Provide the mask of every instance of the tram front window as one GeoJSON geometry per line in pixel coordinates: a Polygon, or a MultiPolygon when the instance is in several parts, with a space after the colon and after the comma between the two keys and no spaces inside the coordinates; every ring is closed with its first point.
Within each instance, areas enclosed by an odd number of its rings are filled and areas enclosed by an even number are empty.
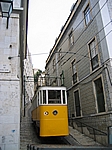
{"type": "Polygon", "coordinates": [[[56,103],[61,104],[61,91],[59,90],[48,90],[48,103],[51,104],[58,104],[56,103]]]}

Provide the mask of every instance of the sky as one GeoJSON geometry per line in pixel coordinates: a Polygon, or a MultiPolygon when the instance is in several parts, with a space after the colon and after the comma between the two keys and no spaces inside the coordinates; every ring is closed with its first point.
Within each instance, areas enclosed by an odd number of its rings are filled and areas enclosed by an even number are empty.
{"type": "Polygon", "coordinates": [[[70,10],[74,2],[75,4],[76,0],[29,0],[29,4],[28,25],[28,44],[29,50],[31,54],[32,58],[33,68],[35,68],[39,69],[43,71],[45,70],[46,61],[48,57],[50,51],[54,45],[56,37],[58,37],[61,28],[65,23],[70,13],[70,10]]]}

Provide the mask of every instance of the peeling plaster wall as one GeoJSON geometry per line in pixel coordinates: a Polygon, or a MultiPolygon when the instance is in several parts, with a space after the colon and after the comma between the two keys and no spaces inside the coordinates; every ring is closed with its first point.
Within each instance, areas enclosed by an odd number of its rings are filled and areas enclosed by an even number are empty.
{"type": "Polygon", "coordinates": [[[19,144],[18,146],[19,140],[19,135],[20,113],[20,94],[19,81],[7,81],[3,82],[0,82],[0,146],[2,150],[3,150],[12,149],[10,150],[16,149],[14,150],[19,149],[19,144]]]}
{"type": "MultiPolygon", "coordinates": [[[[20,63],[20,58],[18,57],[19,51],[19,15],[17,14],[11,14],[9,21],[9,25],[7,30],[6,27],[6,18],[4,18],[0,17],[0,150],[19,150],[20,148],[20,100],[20,78],[19,80],[20,74],[20,67],[19,61],[20,63]]],[[[20,7],[20,1],[22,0],[14,0],[14,9],[16,6],[16,8],[20,7]]]]}

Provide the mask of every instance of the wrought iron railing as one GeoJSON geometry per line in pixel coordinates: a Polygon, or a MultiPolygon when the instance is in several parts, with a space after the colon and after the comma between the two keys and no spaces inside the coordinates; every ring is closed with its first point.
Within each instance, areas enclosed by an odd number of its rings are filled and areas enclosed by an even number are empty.
{"type": "Polygon", "coordinates": [[[73,118],[69,118],[69,122],[71,122],[70,126],[71,125],[74,129],[74,127],[73,123],[75,122],[77,125],[77,126],[81,128],[81,133],[83,134],[84,133],[83,128],[84,127],[85,127],[89,130],[90,134],[93,134],[94,138],[93,138],[95,142],[96,140],[96,136],[98,135],[107,136],[108,138],[108,133],[105,132],[93,127],[82,122],[78,120],[73,118]]]}

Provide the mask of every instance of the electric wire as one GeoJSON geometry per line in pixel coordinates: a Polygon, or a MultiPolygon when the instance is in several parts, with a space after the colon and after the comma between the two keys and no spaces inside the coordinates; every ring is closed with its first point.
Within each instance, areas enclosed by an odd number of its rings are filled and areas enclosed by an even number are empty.
{"type": "MultiPolygon", "coordinates": [[[[112,32],[112,30],[109,31],[108,34],[106,35],[95,45],[95,47],[98,46],[102,42],[102,40],[104,40],[112,32]]],[[[83,45],[76,53],[73,52],[69,52],[67,51],[67,52],[62,52],[62,53],[65,53],[65,55],[61,59],[63,59],[64,57],[67,54],[69,53],[69,54],[73,54],[74,55],[74,54],[77,54],[78,51],[83,48],[83,46],[85,46],[90,40],[87,43],[83,45]]],[[[102,29],[100,29],[96,35],[99,33],[105,28],[106,28],[112,21],[109,22],[109,23],[106,24],[105,27],[102,28],[102,29]]],[[[98,12],[94,18],[98,15],[99,12],[101,11],[101,10],[105,5],[107,3],[108,0],[107,0],[106,3],[102,6],[102,8],[100,9],[100,11],[98,12]]],[[[61,65],[61,67],[69,60],[71,59],[71,57],[73,57],[73,56],[70,57],[64,62],[63,65],[61,65]]],[[[112,86],[112,83],[110,78],[109,70],[107,70],[108,72],[109,79],[112,86]]],[[[86,57],[86,55],[88,55],[88,53],[82,57],[86,57]]],[[[78,60],[78,62],[75,63],[79,63],[82,59],[81,60],[78,60]]],[[[58,62],[55,63],[59,63],[60,60],[58,60],[58,62]]],[[[58,52],[55,52],[55,53],[58,53],[58,52]]],[[[79,37],[78,37],[79,40],[79,37]]],[[[100,72],[101,73],[102,71],[100,72]]],[[[62,47],[60,46],[60,47],[62,47]]],[[[109,69],[107,68],[107,69],[109,69]]],[[[82,34],[81,34],[82,35],[82,34]]],[[[78,41],[78,40],[77,40],[78,41]]],[[[56,65],[56,64],[55,65],[56,65]]],[[[71,68],[71,67],[70,67],[71,68]]]]}
{"type": "MultiPolygon", "coordinates": [[[[29,56],[42,55],[47,55],[49,53],[36,53],[38,54],[33,54],[27,55],[25,56],[29,56]]],[[[86,18],[83,18],[74,29],[73,32],[74,32],[85,19],[86,18]]],[[[101,8],[96,15],[96,16],[94,16],[90,23],[92,22],[97,15],[101,10],[107,2],[109,0],[107,0],[101,8]]],[[[86,29],[85,27],[85,29],[77,39],[74,44],[75,44],[85,31],[86,29]]],[[[91,11],[96,7],[100,0],[91,8],[91,11]]],[[[68,36],[65,40],[64,42],[63,40],[63,42],[60,46],[60,47],[63,46],[63,45],[68,38],[69,38],[68,36]]],[[[17,57],[21,57],[19,56],[13,56],[10,58],[17,57]]],[[[67,53],[69,52],[64,52],[67,53]]],[[[87,13],[87,15],[88,15],[88,14],[87,13]]],[[[65,55],[66,55],[66,54],[65,53],[65,55]]]]}
{"type": "MultiPolygon", "coordinates": [[[[71,52],[66,51],[68,52],[61,52],[66,54],[65,55],[61,58],[62,60],[65,56],[67,54],[71,54],[73,55],[69,57],[63,64],[62,66],[61,64],[61,67],[66,64],[67,61],[71,59],[74,55],[75,54],[77,54],[77,52],[83,48],[88,42],[87,43],[82,46],[82,47],[78,49],[76,53],[75,52],[69,51],[71,52]]],[[[107,0],[97,13],[93,18],[90,23],[91,25],[91,23],[95,18],[101,10],[102,8],[103,10],[103,8],[107,2],[109,0],[107,0]]],[[[112,29],[104,38],[103,37],[101,41],[99,41],[95,47],[99,44],[100,44],[103,39],[107,37],[112,31],[112,29]]],[[[85,29],[77,39],[74,44],[75,45],[85,31],[87,29],[85,29]]],[[[49,54],[47,53],[39,53],[35,54],[28,55],[26,56],[40,55],[49,54]]],[[[96,35],[99,33],[111,23],[112,21],[108,23],[105,25],[106,26],[101,29],[100,30],[96,35]]],[[[84,55],[80,55],[83,57],[80,61],[79,59],[77,63],[76,61],[76,64],[80,62],[82,59],[86,57],[89,58],[89,57],[85,56],[89,54],[87,52],[87,54],[83,56],[84,55]]],[[[76,27],[73,31],[73,33],[84,20],[83,18],[81,21],[76,27]]],[[[110,77],[108,68],[107,67],[107,71],[111,85],[112,85],[112,83],[110,77]]],[[[60,49],[62,47],[65,42],[68,38],[66,38],[64,42],[60,45],[60,49]]],[[[99,0],[93,7],[91,10],[93,10],[95,7],[99,2],[99,0]]],[[[16,57],[21,57],[19,56],[13,56],[16,57]]],[[[60,60],[57,62],[58,64],[60,60]]],[[[54,53],[59,53],[57,52],[56,52],[54,53]]]]}
{"type": "MultiPolygon", "coordinates": [[[[106,35],[98,42],[97,43],[93,49],[97,47],[108,35],[112,32],[112,31],[111,29],[107,35],[106,35]]],[[[81,61],[83,58],[86,58],[84,57],[88,58],[90,57],[86,57],[88,54],[87,52],[85,55],[86,56],[84,56],[79,60],[78,60],[78,62],[76,62],[76,64],[79,63],[79,61],[81,61]]],[[[78,50],[82,49],[85,45],[88,45],[86,44],[90,41],[88,40],[89,41],[85,44],[79,49],[78,50]]],[[[74,56],[72,55],[71,57],[66,60],[66,62],[64,62],[64,64],[72,57],[74,56]]],[[[110,24],[112,22],[107,23],[110,24]]],[[[99,32],[96,34],[97,35],[99,32]]],[[[75,53],[74,54],[78,54],[76,53],[75,53]]],[[[63,66],[62,64],[61,66],[63,66]]],[[[102,29],[103,31],[103,28],[102,29]]]]}
{"type": "MultiPolygon", "coordinates": [[[[103,39],[104,40],[112,31],[112,29],[109,33],[108,31],[108,34],[104,36],[101,40],[100,42],[99,40],[99,43],[98,42],[96,46],[101,43],[103,39]]],[[[108,68],[106,67],[109,79],[111,86],[112,84],[111,77],[110,76],[108,68]]],[[[100,68],[104,66],[105,64],[105,62],[101,63],[101,64],[100,68]]],[[[91,80],[85,83],[80,83],[82,84],[86,84],[93,80],[92,78],[91,80]]],[[[64,65],[69,59],[73,56],[70,57],[66,60],[67,61],[62,64],[64,65]]],[[[96,77],[101,74],[101,73],[104,69],[100,72],[100,73],[96,75],[96,77]]],[[[79,60],[78,62],[75,63],[77,63],[83,59],[79,60]]],[[[70,66],[69,70],[71,68],[70,66]]],[[[67,68],[67,70],[68,70],[68,69],[67,68]]]]}
{"type": "MultiPolygon", "coordinates": [[[[111,32],[112,32],[111,30],[105,37],[104,35],[104,38],[99,41],[95,46],[94,48],[95,48],[107,37],[110,33],[111,32]]],[[[84,57],[91,59],[89,57],[85,57],[87,56],[89,54],[87,53],[86,52],[85,56],[82,57],[82,58],[75,62],[75,64],[77,64],[81,61],[82,61],[83,58],[86,58],[84,57]]],[[[78,53],[74,53],[74,55],[70,56],[61,66],[61,67],[69,61],[67,60],[69,60],[76,54],[78,53]]],[[[80,49],[82,49],[88,42],[87,43],[83,45],[80,49]]],[[[59,59],[58,63],[60,61],[59,59]]],[[[82,56],[81,54],[80,56],[82,56]]],[[[91,48],[91,50],[92,50],[92,49],[91,48]]],[[[59,66],[59,68],[60,68],[60,67],[59,66]]]]}
{"type": "MultiPolygon", "coordinates": [[[[73,30],[73,34],[75,31],[85,19],[84,17],[73,30]]],[[[62,45],[61,43],[58,49],[60,49],[68,39],[70,37],[67,37],[62,43],[62,45]]],[[[81,36],[83,36],[81,35],[85,32],[86,28],[85,29],[81,34],[77,39],[74,44],[77,42],[80,37],[81,36]]],[[[99,2],[98,2],[91,8],[91,12],[92,11],[99,2]]],[[[109,0],[107,0],[107,1],[108,1],[109,0]]],[[[87,13],[87,15],[88,15],[88,14],[87,13]]]]}
{"type": "MultiPolygon", "coordinates": [[[[111,85],[112,87],[112,83],[111,79],[108,68],[106,66],[107,70],[107,71],[109,79],[111,85]]],[[[97,42],[97,45],[101,43],[103,39],[104,40],[112,31],[112,30],[103,38],[102,39],[98,44],[97,42]]],[[[72,56],[68,58],[67,61],[63,63],[63,66],[66,62],[67,63],[68,60],[72,57],[74,56],[72,56]]],[[[103,64],[102,62],[100,67],[103,67],[105,63],[104,61],[103,64]]],[[[80,62],[81,61],[83,60],[81,59],[79,60],[77,60],[79,61],[74,64],[76,64],[80,62]]],[[[101,75],[102,70],[97,76],[96,74],[96,78],[100,73],[101,75]]],[[[68,69],[72,69],[71,68],[70,66],[67,70],[70,71],[68,69]]],[[[84,84],[86,84],[85,82],[84,84]]],[[[84,58],[84,57],[83,56],[83,58],[84,58]]],[[[87,81],[87,83],[88,83],[88,82],[87,81]]]]}
{"type": "MultiPolygon", "coordinates": [[[[68,51],[64,52],[62,52],[60,53],[64,53],[66,54],[62,56],[60,60],[58,60],[55,64],[55,67],[59,62],[61,60],[63,60],[63,59],[66,55],[67,54],[73,54],[64,62],[63,63],[60,67],[61,67],[67,63],[69,59],[70,60],[75,54],[79,55],[77,54],[79,50],[81,50],[86,44],[87,46],[87,44],[90,40],[89,38],[88,42],[86,43],[77,50],[77,52],[68,51]]],[[[91,24],[96,17],[106,4],[108,0],[104,3],[104,4],[92,19],[89,25],[91,24]]],[[[81,33],[77,39],[74,43],[74,45],[75,45],[82,35],[84,32],[85,34],[86,29],[85,27],[85,31],[84,29],[82,33],[81,31],[81,33]]],[[[79,60],[75,63],[78,64],[81,60],[82,62],[82,59],[86,57],[89,58],[88,55],[88,53],[84,54],[86,55],[81,55],[82,57],[83,58],[79,60]]],[[[78,27],[85,19],[86,18],[83,18],[76,27],[73,31],[74,34],[75,31],[78,27]]],[[[96,35],[93,36],[95,36],[99,33],[111,23],[111,22],[108,23],[104,26],[106,27],[104,27],[97,32],[96,35]]],[[[101,39],[95,46],[95,47],[99,45],[103,39],[107,37],[107,35],[109,35],[111,31],[105,36],[103,36],[105,37],[101,39]]],[[[68,36],[58,48],[60,49],[68,39],[69,38],[68,36]]],[[[39,53],[37,54],[32,54],[26,56],[40,55],[49,54],[47,53],[39,53]]],[[[91,7],[91,11],[96,7],[99,2],[99,0],[93,7],[92,9],[91,7]]],[[[110,82],[111,83],[109,72],[107,67],[107,70],[110,82]]],[[[59,53],[59,52],[55,52],[52,54],[58,53],[59,53]]],[[[14,57],[18,57],[20,56],[16,56],[14,57]]],[[[72,67],[68,68],[71,69],[71,68],[72,67]]]]}
{"type": "MultiPolygon", "coordinates": [[[[100,10],[98,12],[95,16],[94,18],[93,16],[93,18],[89,25],[92,23],[92,22],[96,17],[101,10],[102,8],[103,10],[103,8],[108,0],[107,0],[100,10]]],[[[84,30],[82,34],[81,32],[81,34],[74,43],[75,46],[76,43],[82,35],[84,33],[86,29],[85,27],[85,30],[84,30]]],[[[76,53],[84,47],[91,39],[89,39],[87,43],[85,43],[82,47],[78,49],[76,53]]],[[[112,23],[111,22],[111,20],[106,26],[101,29],[96,35],[99,33],[105,28],[106,28],[108,24],[112,23]]],[[[63,60],[64,57],[68,52],[64,53],[66,54],[62,57],[63,60]]],[[[94,38],[95,36],[95,35],[93,36],[94,38]]],[[[83,56],[86,57],[86,56],[87,55],[83,56]]],[[[59,62],[58,60],[57,64],[59,62]]],[[[83,20],[84,20],[84,19],[83,18],[83,20]]],[[[75,31],[75,30],[74,29],[74,31],[75,31]]],[[[68,39],[68,38],[67,37],[67,39],[68,39]]],[[[60,47],[61,47],[61,46],[60,45],[60,47]]],[[[87,58],[88,58],[88,57],[87,56],[87,58]]]]}
{"type": "MultiPolygon", "coordinates": [[[[111,31],[106,35],[98,42],[97,43],[94,48],[95,48],[108,36],[112,31],[111,31]]],[[[96,36],[98,34],[111,23],[111,21],[104,26],[106,27],[104,27],[97,33],[95,33],[97,34],[93,36],[96,36]]],[[[69,60],[75,55],[71,55],[59,68],[61,67],[69,61],[67,60],[69,60]]],[[[86,56],[84,56],[79,60],[74,64],[76,64],[80,62],[81,60],[82,62],[82,59],[86,57],[88,55],[88,51],[85,55],[86,56]]],[[[88,40],[82,47],[78,49],[78,51],[84,47],[86,44],[87,46],[87,43],[91,40],[88,40]]],[[[58,64],[60,60],[64,58],[64,56],[59,60],[58,60],[57,64],[58,64]]],[[[76,54],[75,52],[74,54],[76,54]]],[[[89,58],[88,56],[87,58],[89,58]]],[[[67,53],[68,53],[68,52],[67,51],[67,53]]],[[[70,68],[71,68],[71,67],[70,66],[70,68]]]]}

